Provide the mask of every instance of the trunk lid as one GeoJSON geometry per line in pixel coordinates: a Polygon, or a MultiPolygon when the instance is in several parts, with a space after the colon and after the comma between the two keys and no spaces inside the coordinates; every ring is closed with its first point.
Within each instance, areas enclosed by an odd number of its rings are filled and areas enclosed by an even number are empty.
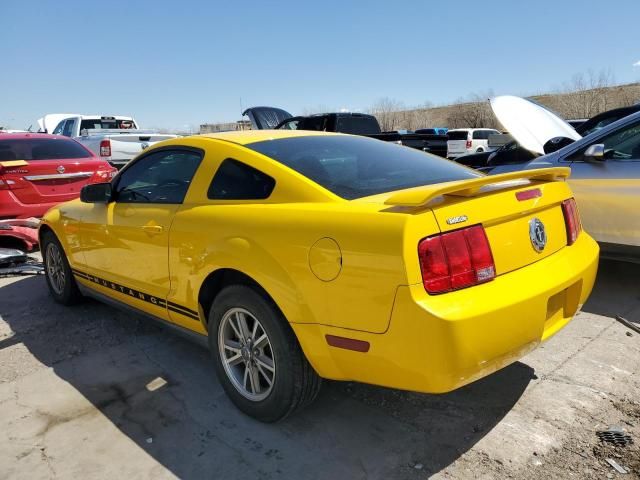
{"type": "MultiPolygon", "coordinates": [[[[98,159],[88,159],[81,161],[74,159],[60,159],[55,160],[25,161],[21,164],[7,167],[3,167],[0,161],[0,175],[14,195],[21,203],[28,204],[63,202],[78,197],[83,186],[87,184],[101,167],[105,172],[109,165],[98,159]]],[[[109,179],[105,177],[105,181],[109,179]]]]}
{"type": "MultiPolygon", "coordinates": [[[[569,177],[569,168],[551,168],[532,171],[515,172],[495,176],[429,186],[397,192],[388,197],[385,203],[399,207],[417,207],[415,222],[421,222],[420,215],[429,206],[442,233],[480,224],[484,227],[493,255],[496,272],[498,276],[528,265],[551,255],[567,245],[566,228],[561,203],[572,195],[565,181],[553,181],[569,177]],[[531,232],[531,221],[537,218],[544,226],[546,239],[543,249],[536,250],[531,232]]],[[[415,236],[409,243],[417,243],[424,237],[416,223],[409,231],[415,231],[415,236]]]]}
{"type": "Polygon", "coordinates": [[[499,96],[491,99],[490,103],[495,116],[503,126],[521,146],[528,150],[544,155],[544,145],[554,137],[564,137],[575,141],[582,138],[571,125],[547,109],[529,100],[514,96],[499,96]]]}

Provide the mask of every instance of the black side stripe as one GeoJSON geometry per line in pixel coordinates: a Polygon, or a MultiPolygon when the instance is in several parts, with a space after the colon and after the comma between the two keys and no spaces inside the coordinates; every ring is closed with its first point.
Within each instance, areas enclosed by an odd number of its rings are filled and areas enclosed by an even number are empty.
{"type": "Polygon", "coordinates": [[[189,313],[180,310],[176,308],[169,305],[168,304],[167,309],[173,312],[178,313],[184,316],[186,316],[194,320],[199,320],[199,316],[189,313]]]}
{"type": "Polygon", "coordinates": [[[183,306],[171,302],[167,302],[163,299],[111,281],[80,271],[76,269],[72,269],[73,274],[78,277],[83,279],[132,297],[146,302],[162,308],[166,308],[171,311],[195,320],[199,320],[199,316],[198,312],[189,309],[183,306]]]}
{"type": "Polygon", "coordinates": [[[173,307],[181,310],[192,315],[199,316],[197,311],[192,310],[180,305],[173,302],[168,301],[167,303],[169,307],[173,307]]]}

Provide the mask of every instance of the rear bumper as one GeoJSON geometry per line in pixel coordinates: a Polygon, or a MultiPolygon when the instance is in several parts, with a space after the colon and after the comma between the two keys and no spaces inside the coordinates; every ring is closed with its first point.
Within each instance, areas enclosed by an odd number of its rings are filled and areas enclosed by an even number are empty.
{"type": "Polygon", "coordinates": [[[316,325],[292,325],[310,362],[322,377],[343,380],[353,380],[390,387],[429,393],[443,393],[460,387],[492,373],[517,360],[563,328],[572,318],[590,294],[596,277],[598,262],[598,247],[595,241],[583,233],[575,244],[533,264],[501,276],[486,284],[438,296],[428,296],[421,284],[398,287],[389,328],[385,334],[372,334],[316,325]],[[369,352],[363,353],[327,346],[325,334],[347,337],[370,342],[369,352]]]}
{"type": "Polygon", "coordinates": [[[46,203],[28,204],[21,203],[13,193],[11,190],[0,190],[0,219],[17,218],[42,217],[48,209],[58,204],[59,202],[46,203]]]}

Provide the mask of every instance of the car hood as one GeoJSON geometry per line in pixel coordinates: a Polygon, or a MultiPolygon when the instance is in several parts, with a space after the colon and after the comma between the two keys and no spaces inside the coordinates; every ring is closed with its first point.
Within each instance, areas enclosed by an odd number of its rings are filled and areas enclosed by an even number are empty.
{"type": "Polygon", "coordinates": [[[499,96],[491,99],[490,103],[495,116],[502,125],[516,140],[522,146],[528,150],[544,155],[544,145],[554,137],[565,137],[576,141],[582,138],[569,124],[547,109],[529,100],[514,96],[499,96]]]}
{"type": "Polygon", "coordinates": [[[45,115],[37,120],[40,132],[52,133],[53,131],[61,121],[71,117],[77,116],[76,114],[68,113],[64,113],[60,114],[49,114],[45,115]]]}
{"type": "Polygon", "coordinates": [[[246,109],[242,114],[244,116],[248,116],[252,124],[252,128],[260,130],[263,129],[273,129],[282,122],[293,117],[290,113],[281,109],[273,107],[259,106],[261,107],[254,107],[246,109]]]}

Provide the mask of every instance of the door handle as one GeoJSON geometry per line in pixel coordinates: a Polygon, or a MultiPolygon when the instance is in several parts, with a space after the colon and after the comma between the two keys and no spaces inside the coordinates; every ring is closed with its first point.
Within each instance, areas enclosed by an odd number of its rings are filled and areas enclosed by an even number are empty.
{"type": "Polygon", "coordinates": [[[153,235],[162,233],[164,229],[161,225],[145,225],[141,228],[147,233],[153,235]]]}

